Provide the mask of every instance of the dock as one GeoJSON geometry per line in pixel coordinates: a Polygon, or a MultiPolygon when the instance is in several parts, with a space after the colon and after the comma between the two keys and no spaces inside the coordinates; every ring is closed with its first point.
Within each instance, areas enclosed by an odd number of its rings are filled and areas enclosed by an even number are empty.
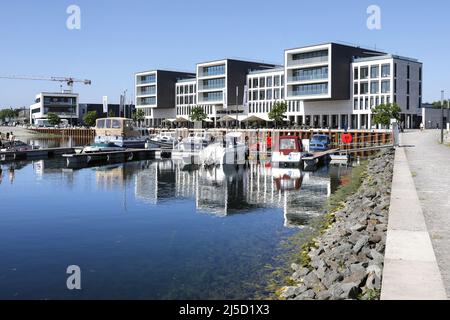
{"type": "Polygon", "coordinates": [[[0,152],[0,161],[6,161],[27,160],[40,160],[50,158],[60,157],[64,154],[76,154],[76,148],[46,148],[44,149],[40,149],[25,151],[12,151],[0,152]]]}
{"type": "Polygon", "coordinates": [[[141,160],[156,159],[156,150],[152,149],[126,149],[128,150],[120,151],[106,152],[71,154],[65,154],[61,156],[66,159],[68,167],[78,167],[87,166],[95,164],[108,163],[120,163],[132,161],[141,160]]]}
{"type": "Polygon", "coordinates": [[[316,152],[308,156],[302,158],[303,165],[305,169],[309,168],[314,167],[320,162],[324,160],[330,156],[331,155],[336,153],[340,151],[341,150],[337,148],[335,149],[331,149],[326,151],[320,152],[316,152]]]}

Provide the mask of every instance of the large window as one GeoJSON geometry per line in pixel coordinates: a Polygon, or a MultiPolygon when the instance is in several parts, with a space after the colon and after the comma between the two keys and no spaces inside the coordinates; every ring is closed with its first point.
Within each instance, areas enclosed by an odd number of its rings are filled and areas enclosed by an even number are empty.
{"type": "Polygon", "coordinates": [[[280,86],[280,76],[278,75],[274,77],[274,86],[280,86]]]}
{"type": "Polygon", "coordinates": [[[390,81],[382,81],[381,84],[381,92],[384,93],[390,93],[391,90],[390,85],[390,81]]]}
{"type": "Polygon", "coordinates": [[[354,79],[357,80],[359,79],[359,70],[357,66],[355,69],[354,67],[354,79]]]}
{"type": "Polygon", "coordinates": [[[361,95],[366,94],[368,94],[368,83],[366,82],[362,82],[364,83],[360,83],[360,93],[361,95]]]}
{"type": "Polygon", "coordinates": [[[312,68],[296,70],[293,71],[293,76],[292,81],[299,81],[318,80],[327,79],[328,77],[328,67],[321,67],[319,68],[312,68]]]}
{"type": "Polygon", "coordinates": [[[371,78],[378,78],[379,76],[379,67],[378,65],[376,66],[371,66],[371,78]]]}
{"type": "Polygon", "coordinates": [[[138,83],[140,84],[155,83],[156,81],[156,76],[155,74],[151,74],[151,75],[140,76],[138,79],[138,83]]]}
{"type": "Polygon", "coordinates": [[[379,92],[379,82],[377,81],[372,81],[371,84],[371,88],[370,93],[373,94],[378,94],[379,92]]]}
{"type": "Polygon", "coordinates": [[[224,88],[225,86],[225,79],[223,78],[218,78],[220,79],[215,79],[203,80],[203,89],[211,89],[224,88]]]}
{"type": "Polygon", "coordinates": [[[360,75],[361,79],[367,79],[368,77],[368,72],[369,74],[368,67],[361,67],[360,71],[360,75]]]}
{"type": "Polygon", "coordinates": [[[318,84],[309,84],[293,86],[293,93],[292,91],[293,96],[301,96],[314,95],[327,94],[328,92],[328,83],[320,83],[318,84]]]}
{"type": "Polygon", "coordinates": [[[322,51],[317,51],[302,53],[294,54],[292,55],[292,59],[294,62],[294,64],[307,64],[324,62],[328,62],[328,50],[320,50],[322,51]]]}
{"type": "Polygon", "coordinates": [[[383,65],[382,65],[381,69],[381,73],[382,77],[390,77],[391,74],[390,69],[390,64],[385,64],[383,65]]]}
{"type": "Polygon", "coordinates": [[[215,66],[203,67],[203,76],[208,76],[221,75],[225,74],[225,65],[219,65],[215,66]]]}
{"type": "Polygon", "coordinates": [[[203,101],[222,101],[223,99],[223,92],[221,91],[217,91],[219,92],[211,92],[203,93],[202,98],[203,96],[203,101]]]}
{"type": "Polygon", "coordinates": [[[272,87],[272,82],[273,84],[272,77],[270,76],[266,78],[266,81],[267,87],[272,87]]]}

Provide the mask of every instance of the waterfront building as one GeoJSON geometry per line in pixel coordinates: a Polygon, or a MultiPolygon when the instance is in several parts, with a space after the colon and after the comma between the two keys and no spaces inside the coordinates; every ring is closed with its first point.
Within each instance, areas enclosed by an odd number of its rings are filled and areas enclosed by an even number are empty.
{"type": "MultiPolygon", "coordinates": [[[[403,126],[407,128],[418,127],[420,123],[417,113],[421,109],[422,99],[422,63],[415,59],[398,56],[375,50],[335,43],[324,44],[288,49],[284,53],[284,66],[263,63],[226,59],[196,64],[196,75],[191,74],[175,81],[173,94],[174,102],[165,104],[165,114],[145,114],[150,119],[176,118],[187,122],[193,106],[202,106],[210,121],[217,127],[224,121],[237,120],[242,124],[261,122],[269,124],[269,113],[276,102],[286,102],[287,110],[285,122],[295,125],[317,128],[350,129],[367,129],[378,128],[373,123],[372,108],[382,103],[397,103],[401,108],[401,119],[403,126]]],[[[137,81],[136,89],[138,102],[143,95],[139,95],[142,85],[137,81]]]]}
{"type": "Polygon", "coordinates": [[[77,123],[78,119],[79,109],[79,95],[74,93],[53,93],[43,92],[36,95],[35,102],[34,104],[30,106],[30,124],[36,124],[37,120],[42,119],[47,119],[50,112],[57,115],[63,120],[67,120],[68,124],[73,124],[77,123]]]}
{"type": "Polygon", "coordinates": [[[144,123],[149,126],[160,126],[164,120],[168,119],[175,118],[176,114],[176,110],[175,103],[176,99],[175,94],[175,84],[179,79],[190,78],[194,78],[196,74],[184,72],[160,70],[140,72],[135,74],[135,86],[136,108],[138,110],[140,109],[144,111],[145,117],[144,123]]]}

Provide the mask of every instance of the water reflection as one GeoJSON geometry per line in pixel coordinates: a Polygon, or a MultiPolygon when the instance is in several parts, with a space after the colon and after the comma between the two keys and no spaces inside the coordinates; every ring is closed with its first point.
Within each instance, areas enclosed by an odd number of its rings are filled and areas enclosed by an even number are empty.
{"type": "Polygon", "coordinates": [[[272,263],[280,248],[280,241],[296,233],[298,228],[306,225],[311,217],[320,214],[327,199],[349,169],[336,167],[324,168],[314,173],[287,169],[274,169],[267,163],[251,163],[244,167],[190,168],[171,160],[143,161],[81,169],[67,169],[64,161],[52,159],[32,162],[18,162],[1,166],[3,182],[0,186],[0,240],[4,245],[0,247],[0,297],[18,298],[57,299],[63,298],[196,299],[244,299],[254,297],[255,289],[267,271],[263,266],[272,263]],[[83,267],[83,292],[69,292],[65,287],[66,266],[75,263],[83,267]],[[7,183],[11,170],[14,174],[13,184],[7,183]]]}

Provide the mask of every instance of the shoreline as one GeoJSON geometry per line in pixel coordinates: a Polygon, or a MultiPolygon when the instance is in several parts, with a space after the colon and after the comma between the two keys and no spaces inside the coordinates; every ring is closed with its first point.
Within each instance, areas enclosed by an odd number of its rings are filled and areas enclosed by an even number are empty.
{"type": "Polygon", "coordinates": [[[370,159],[368,163],[356,168],[348,185],[340,187],[330,200],[328,213],[319,221],[319,225],[311,235],[309,241],[303,244],[301,252],[295,258],[296,262],[291,265],[291,274],[287,282],[289,286],[284,286],[276,292],[277,298],[285,300],[336,300],[347,299],[376,300],[380,298],[385,249],[387,232],[394,159],[394,150],[381,152],[370,159]]]}

